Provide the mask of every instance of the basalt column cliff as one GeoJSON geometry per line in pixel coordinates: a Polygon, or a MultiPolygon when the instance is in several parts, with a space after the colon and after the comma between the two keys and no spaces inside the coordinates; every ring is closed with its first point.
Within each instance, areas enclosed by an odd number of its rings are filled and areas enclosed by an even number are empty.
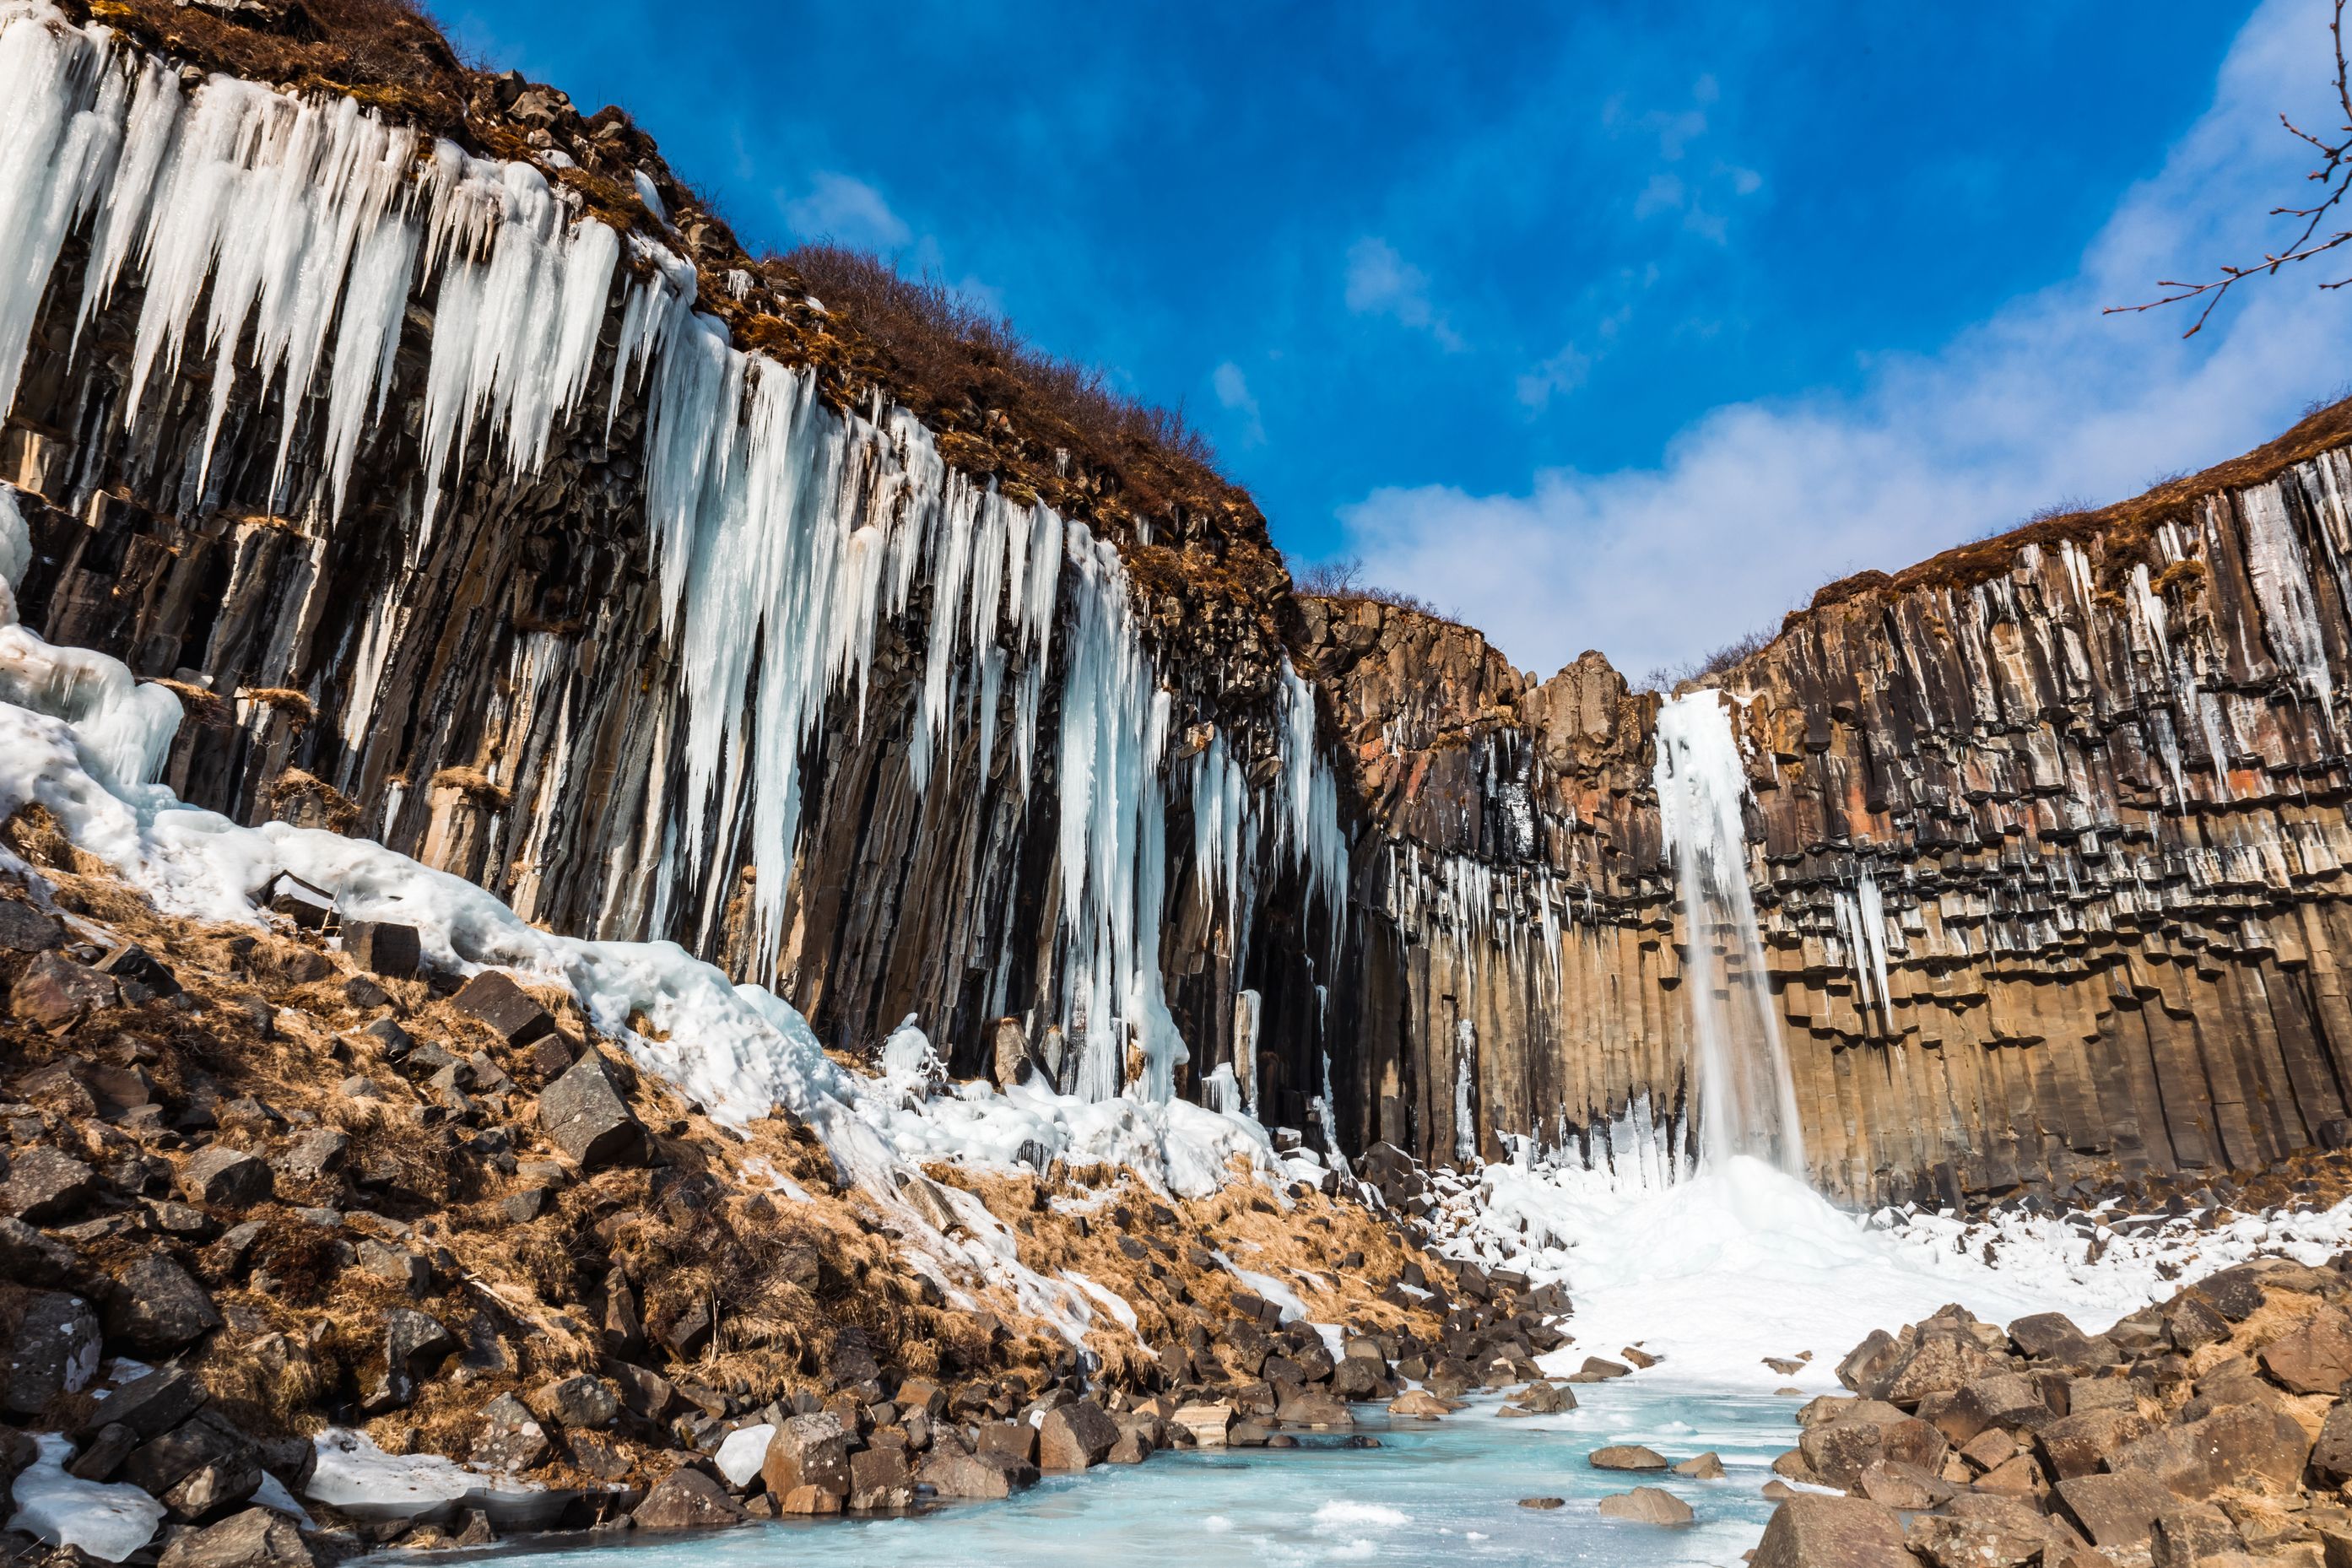
{"type": "MultiPolygon", "coordinates": [[[[2345,688],[2352,677],[2352,468],[2339,408],[2246,458],[2105,511],[2050,521],[1909,569],[1832,584],[1764,650],[1705,679],[1728,695],[1749,791],[1750,870],[1770,989],[1792,1059],[1809,1166],[1822,1188],[1858,1201],[2000,1190],[2107,1170],[2244,1167],[2346,1137],[2352,1036],[2341,972],[2347,959],[2345,688]]],[[[1685,963],[1693,940],[1717,946],[1741,984],[1732,933],[1680,930],[1653,784],[1657,707],[1591,653],[1545,682],[1517,673],[1472,630],[1368,600],[1309,604],[1316,662],[1339,691],[1376,828],[1357,858],[1366,980],[1348,1025],[1363,1052],[1341,1098],[1349,1124],[1444,1155],[1528,1137],[1623,1163],[1692,1142],[1685,963]]]]}

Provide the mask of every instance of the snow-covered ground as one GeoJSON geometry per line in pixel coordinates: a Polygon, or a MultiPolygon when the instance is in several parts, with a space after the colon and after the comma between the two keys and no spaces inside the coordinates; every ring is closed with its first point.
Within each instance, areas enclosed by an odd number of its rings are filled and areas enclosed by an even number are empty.
{"type": "Polygon", "coordinates": [[[2243,1216],[2210,1231],[2153,1215],[2137,1224],[2110,1207],[2091,1232],[2057,1218],[2013,1215],[1970,1226],[1947,1215],[1889,1209],[1864,1217],[1838,1209],[1801,1183],[1756,1158],[1738,1156],[1678,1181],[1637,1183],[1573,1165],[1495,1164],[1467,1174],[1434,1173],[1441,1199],[1432,1221],[1446,1254],[1527,1271],[1537,1282],[1563,1281],[1573,1300],[1573,1347],[1546,1359],[1547,1370],[1572,1372],[1588,1353],[1612,1357],[1630,1344],[1667,1358],[1645,1377],[1745,1391],[1793,1385],[1812,1393],[1835,1389],[1834,1363],[1874,1328],[1895,1329],[1955,1301],[1990,1322],[2058,1310],[2095,1331],[2198,1277],[2268,1250],[2320,1264],[2352,1242],[2352,1200],[2320,1213],[2243,1216]],[[1793,1376],[1768,1370],[1761,1360],[1811,1351],[1814,1359],[1793,1376]]]}

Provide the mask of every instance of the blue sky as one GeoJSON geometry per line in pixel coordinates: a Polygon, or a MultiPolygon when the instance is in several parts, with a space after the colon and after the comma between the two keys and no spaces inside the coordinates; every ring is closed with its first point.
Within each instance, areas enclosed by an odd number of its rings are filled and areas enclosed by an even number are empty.
{"type": "Polygon", "coordinates": [[[2272,116],[2325,100],[2323,0],[2069,0],[1965,8],[1874,4],[1484,5],[780,5],[708,26],[670,5],[509,0],[441,10],[466,47],[567,89],[583,110],[622,102],[757,248],[826,236],[885,249],[1000,306],[1043,348],[1100,363],[1141,396],[1186,407],[1297,556],[1362,555],[1378,577],[1455,608],[1525,664],[1547,670],[1594,645],[1636,673],[1774,619],[1822,582],[1864,564],[1893,568],[2067,495],[2105,500],[2260,441],[2352,373],[2352,301],[2286,281],[2183,346],[2184,319],[2098,316],[2164,276],[2258,251],[2304,166],[2272,116]]]}

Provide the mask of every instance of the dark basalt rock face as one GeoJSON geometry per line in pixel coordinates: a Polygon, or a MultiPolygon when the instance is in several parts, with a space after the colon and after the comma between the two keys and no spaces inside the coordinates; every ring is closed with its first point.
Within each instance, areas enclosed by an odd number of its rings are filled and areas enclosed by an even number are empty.
{"type": "MultiPolygon", "coordinates": [[[[1708,681],[1733,694],[1748,777],[1751,874],[1772,994],[1792,1058],[1811,1170],[1823,1189],[1859,1202],[2000,1191],[2101,1172],[2263,1166],[2287,1152],[2344,1140],[2352,1029],[2338,973],[2352,924],[2344,876],[2348,759],[2337,704],[2352,670],[2352,459],[2335,447],[2193,502],[2154,527],[1986,547],[1845,592],[1791,619],[1778,641],[1708,681]]],[[[1633,1113],[1684,1139],[1689,1094],[1684,943],[1651,781],[1655,705],[1591,653],[1545,682],[1512,670],[1474,631],[1373,602],[1309,602],[1314,658],[1338,696],[1377,830],[1357,852],[1366,982],[1351,1000],[1364,1055],[1342,1098],[1349,1131],[1443,1156],[1456,1149],[1457,1073],[1471,1053],[1475,1146],[1494,1157],[1509,1133],[1610,1154],[1633,1113]]]]}

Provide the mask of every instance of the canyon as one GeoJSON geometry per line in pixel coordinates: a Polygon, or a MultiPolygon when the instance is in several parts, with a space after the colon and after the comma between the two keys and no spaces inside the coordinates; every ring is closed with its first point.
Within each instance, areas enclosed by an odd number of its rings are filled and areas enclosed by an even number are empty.
{"type": "Polygon", "coordinates": [[[179,700],[186,720],[158,755],[125,735],[117,771],[247,823],[274,819],[367,837],[478,883],[551,931],[604,941],[670,940],[790,1001],[830,1049],[869,1059],[901,1018],[917,1017],[958,1077],[1014,1059],[1097,1100],[1126,1089],[1231,1105],[1350,1153],[1383,1142],[1437,1163],[1565,1148],[1592,1162],[1695,1158],[1708,1112],[1693,1078],[1695,999],[1763,995],[1794,1086],[1789,1153],[1820,1189],[1851,1204],[1976,1199],[2131,1175],[2255,1167],[2347,1139],[2344,755],[2336,705],[2352,658],[2352,416],[2326,408],[2266,449],[2104,511],[2050,519],[1902,572],[1832,584],[1761,649],[1703,678],[1727,703],[1753,934],[1689,913],[1658,797],[1661,709],[1595,653],[1538,679],[1462,626],[1378,599],[1295,596],[1248,498],[1208,477],[1153,487],[967,392],[896,384],[855,328],[784,270],[747,258],[616,109],[583,117],[559,91],[433,59],[381,80],[254,16],[124,6],[68,13],[6,10],[9,231],[0,318],[0,461],[34,545],[19,603],[51,642],[101,650],[179,700]]]}

